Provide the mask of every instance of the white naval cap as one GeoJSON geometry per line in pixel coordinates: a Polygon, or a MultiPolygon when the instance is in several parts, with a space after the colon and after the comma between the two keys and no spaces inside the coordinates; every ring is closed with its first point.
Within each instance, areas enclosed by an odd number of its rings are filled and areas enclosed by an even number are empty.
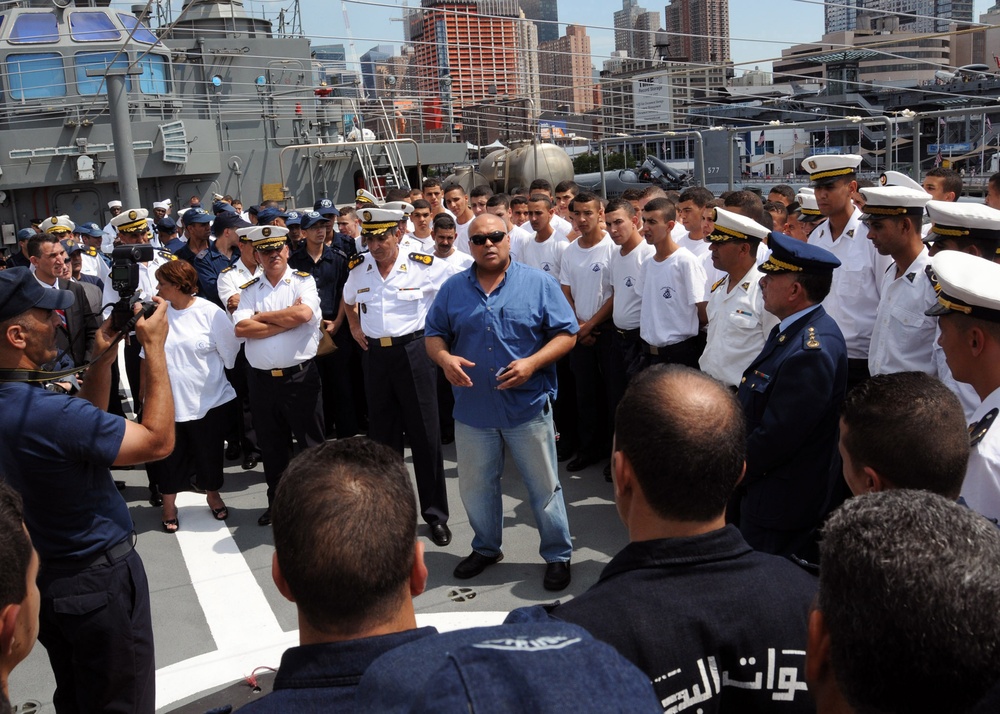
{"type": "Polygon", "coordinates": [[[402,211],[380,208],[364,208],[359,211],[359,216],[362,223],[362,233],[368,235],[381,235],[398,227],[399,223],[405,219],[405,215],[402,211]]]}
{"type": "Polygon", "coordinates": [[[112,208],[121,208],[123,204],[120,200],[112,200],[107,203],[109,209],[112,208]]]}
{"type": "Polygon", "coordinates": [[[720,208],[714,208],[714,229],[705,239],[710,242],[723,242],[735,240],[744,240],[757,239],[762,241],[766,239],[769,233],[768,229],[756,221],[739,214],[720,208]]]}
{"type": "Polygon", "coordinates": [[[363,189],[358,189],[356,196],[356,203],[377,206],[378,202],[377,198],[369,192],[363,189]]]}
{"type": "Polygon", "coordinates": [[[923,187],[916,181],[903,173],[896,171],[889,170],[882,173],[879,178],[880,185],[884,187],[894,186],[901,187],[907,187],[915,190],[924,191],[923,187]]]}
{"type": "Polygon", "coordinates": [[[820,154],[806,157],[801,164],[802,168],[808,172],[813,183],[819,185],[824,185],[842,178],[854,175],[862,160],[861,155],[851,154],[820,154]]]}
{"type": "Polygon", "coordinates": [[[922,215],[926,204],[931,200],[930,195],[922,189],[900,186],[886,186],[882,187],[870,187],[859,189],[865,203],[863,209],[865,219],[910,215],[922,215]]]}
{"type": "Polygon", "coordinates": [[[981,204],[932,200],[926,203],[926,209],[932,223],[930,231],[924,241],[931,242],[945,238],[967,238],[997,241],[1000,248],[1000,211],[981,204]]]}
{"type": "Polygon", "coordinates": [[[241,240],[252,242],[254,248],[258,250],[266,250],[280,248],[287,243],[288,228],[271,225],[256,225],[253,226],[235,229],[237,234],[241,240]]]}
{"type": "Polygon", "coordinates": [[[1000,264],[960,251],[947,250],[939,253],[931,259],[932,279],[935,283],[935,289],[938,294],[938,303],[927,310],[924,314],[936,316],[957,313],[994,322],[1000,322],[1000,264]]]}
{"type": "Polygon", "coordinates": [[[413,211],[413,205],[405,201],[395,201],[383,204],[382,204],[381,208],[385,210],[394,210],[403,212],[404,217],[408,217],[413,211]]]}
{"type": "Polygon", "coordinates": [[[75,229],[75,223],[71,221],[67,215],[49,217],[42,221],[38,228],[44,233],[56,233],[73,232],[75,229]]]}
{"type": "Polygon", "coordinates": [[[814,193],[805,193],[803,188],[796,196],[796,200],[799,205],[799,220],[806,222],[815,222],[821,220],[823,217],[818,208],[814,193]]]}
{"type": "Polygon", "coordinates": [[[159,209],[168,210],[171,204],[167,201],[158,201],[153,203],[153,209],[159,209]]]}
{"type": "Polygon", "coordinates": [[[147,228],[148,211],[146,209],[138,208],[123,211],[111,219],[111,225],[120,232],[130,232],[135,231],[141,228],[147,228]]]}

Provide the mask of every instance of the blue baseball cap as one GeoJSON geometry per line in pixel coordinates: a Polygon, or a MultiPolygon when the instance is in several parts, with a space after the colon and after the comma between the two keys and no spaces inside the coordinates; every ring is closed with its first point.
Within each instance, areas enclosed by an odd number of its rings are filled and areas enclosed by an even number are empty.
{"type": "Polygon", "coordinates": [[[95,223],[87,223],[77,226],[76,232],[80,235],[97,238],[98,237],[103,237],[103,230],[95,223]]]}
{"type": "Polygon", "coordinates": [[[301,225],[302,215],[299,211],[288,211],[285,215],[285,225],[288,227],[301,225]]]}
{"type": "Polygon", "coordinates": [[[68,290],[43,288],[27,267],[15,267],[0,272],[0,322],[22,314],[33,308],[52,310],[66,308],[74,303],[74,295],[68,290]]]}
{"type": "Polygon", "coordinates": [[[213,219],[212,215],[203,209],[193,207],[184,212],[180,220],[186,225],[189,225],[203,223],[210,223],[213,219]]]}
{"type": "Polygon", "coordinates": [[[230,204],[226,202],[222,201],[215,201],[212,208],[213,212],[217,215],[221,213],[227,212],[236,213],[236,209],[230,204]]]}
{"type": "Polygon", "coordinates": [[[258,211],[257,215],[258,225],[264,225],[272,223],[277,218],[284,218],[288,215],[279,209],[274,207],[268,207],[258,211]]]}
{"type": "Polygon", "coordinates": [[[168,216],[165,217],[156,222],[155,226],[158,232],[172,232],[176,230],[176,222],[168,216]]]}
{"type": "Polygon", "coordinates": [[[61,244],[65,251],[68,257],[78,252],[83,252],[85,249],[82,243],[71,238],[67,238],[60,241],[61,244]]]}
{"type": "Polygon", "coordinates": [[[233,211],[231,212],[222,212],[216,216],[212,226],[212,234],[218,236],[227,228],[232,228],[236,229],[250,226],[251,224],[243,219],[237,212],[233,211]]]}
{"type": "Polygon", "coordinates": [[[320,199],[314,205],[313,210],[325,216],[339,216],[340,212],[336,207],[331,199],[320,199]]]}
{"type": "Polygon", "coordinates": [[[22,228],[17,232],[16,237],[18,242],[28,240],[39,233],[37,231],[31,228],[22,228]]]}
{"type": "Polygon", "coordinates": [[[316,211],[311,211],[302,215],[300,225],[303,230],[307,229],[321,222],[330,223],[329,218],[316,211]]]}

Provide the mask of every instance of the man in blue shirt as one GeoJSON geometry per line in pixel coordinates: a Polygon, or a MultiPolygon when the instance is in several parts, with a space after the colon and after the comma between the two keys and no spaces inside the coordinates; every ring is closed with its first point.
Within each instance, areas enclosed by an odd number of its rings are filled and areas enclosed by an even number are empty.
{"type": "Polygon", "coordinates": [[[0,460],[5,480],[21,493],[24,503],[24,520],[42,562],[37,580],[41,595],[39,640],[46,649],[57,682],[53,700],[57,712],[129,711],[152,714],[155,705],[153,644],[148,585],[142,561],[134,549],[135,533],[129,510],[112,480],[110,468],[163,459],[174,446],[174,408],[163,350],[167,333],[166,304],[162,300],[154,316],[137,324],[135,332],[144,348],[149,373],[144,379],[143,421],[139,424],[107,413],[111,368],[118,351],[110,348],[110,321],[95,334],[95,358],[85,375],[77,397],[42,389],[46,375],[38,370],[56,355],[55,334],[60,322],[58,311],[69,307],[74,297],[67,291],[43,288],[26,268],[0,271],[0,434],[0,460]],[[87,424],[87,438],[64,426],[71,424],[87,424]]]}
{"type": "Polygon", "coordinates": [[[426,322],[426,349],[454,387],[457,456],[461,496],[475,534],[472,553],[455,568],[455,578],[472,578],[502,559],[502,512],[500,479],[503,472],[505,443],[510,449],[525,483],[541,539],[540,552],[547,565],[543,586],[551,590],[563,590],[570,582],[571,543],[562,490],[558,478],[551,400],[557,392],[555,362],[573,348],[579,328],[574,314],[556,281],[546,274],[510,260],[510,240],[503,221],[490,213],[474,218],[469,228],[470,252],[476,264],[447,280],[433,303],[426,322]]]}

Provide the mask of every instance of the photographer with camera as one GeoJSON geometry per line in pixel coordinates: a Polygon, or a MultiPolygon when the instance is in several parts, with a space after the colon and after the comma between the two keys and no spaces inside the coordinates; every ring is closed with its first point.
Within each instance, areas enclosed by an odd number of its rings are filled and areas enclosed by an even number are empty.
{"type": "Polygon", "coordinates": [[[0,457],[6,481],[23,495],[25,523],[42,561],[37,582],[42,595],[39,638],[48,654],[57,685],[53,698],[56,711],[124,711],[150,713],[154,711],[154,657],[148,585],[142,562],[135,550],[135,532],[128,508],[113,482],[109,468],[162,459],[173,451],[174,442],[174,408],[164,351],[167,333],[166,304],[155,298],[160,305],[148,319],[139,318],[134,331],[144,347],[149,368],[141,425],[107,413],[111,366],[116,358],[110,321],[106,321],[95,335],[95,359],[84,374],[83,385],[76,398],[40,387],[51,375],[39,369],[55,357],[59,314],[73,304],[72,292],[44,288],[25,267],[0,272],[0,434],[0,457]],[[77,430],[65,428],[73,424],[87,424],[87,439],[81,439],[77,430]]]}

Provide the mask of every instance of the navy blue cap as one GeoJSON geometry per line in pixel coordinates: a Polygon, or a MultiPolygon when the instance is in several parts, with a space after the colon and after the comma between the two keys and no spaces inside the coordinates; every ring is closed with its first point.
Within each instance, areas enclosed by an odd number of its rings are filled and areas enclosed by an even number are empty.
{"type": "Polygon", "coordinates": [[[613,648],[597,640],[581,627],[552,619],[547,622],[529,622],[460,630],[424,637],[391,650],[371,664],[360,682],[355,699],[357,710],[387,714],[408,712],[507,711],[560,712],[574,711],[663,712],[648,677],[613,648]]]}
{"type": "Polygon", "coordinates": [[[340,212],[336,207],[331,199],[319,199],[314,205],[313,210],[325,216],[339,216],[340,212]]]}
{"type": "Polygon", "coordinates": [[[329,223],[329,218],[316,211],[311,211],[303,214],[300,220],[300,225],[303,230],[307,229],[321,222],[325,222],[329,223]]]}
{"type": "Polygon", "coordinates": [[[166,216],[155,223],[156,231],[163,232],[172,232],[176,230],[176,223],[170,216],[166,216]]]}
{"type": "Polygon", "coordinates": [[[257,214],[258,224],[263,225],[271,224],[276,218],[285,218],[287,214],[275,207],[270,207],[259,210],[257,214]]]}
{"type": "Polygon", "coordinates": [[[103,230],[95,223],[90,222],[77,226],[76,233],[80,235],[92,237],[103,237],[103,230]]]}
{"type": "Polygon", "coordinates": [[[50,309],[65,309],[74,303],[74,295],[70,291],[58,289],[43,288],[27,267],[15,267],[0,272],[0,322],[22,314],[33,308],[50,309]]]}
{"type": "Polygon", "coordinates": [[[248,213],[254,215],[258,215],[258,212],[260,209],[258,205],[251,205],[247,210],[248,213]]]}
{"type": "Polygon", "coordinates": [[[286,227],[297,226],[301,224],[302,214],[297,211],[288,211],[285,215],[285,223],[286,227]]]}
{"type": "Polygon", "coordinates": [[[217,215],[224,212],[229,212],[236,213],[235,208],[230,204],[226,202],[222,201],[214,201],[212,211],[217,215]]]}
{"type": "Polygon", "coordinates": [[[234,211],[232,212],[222,212],[216,216],[212,226],[212,234],[217,236],[222,234],[223,230],[227,228],[232,228],[236,229],[250,226],[251,224],[243,219],[239,214],[234,211]]]}
{"type": "Polygon", "coordinates": [[[768,239],[768,246],[772,252],[767,260],[759,266],[760,271],[768,273],[775,273],[798,272],[816,274],[830,273],[841,264],[840,260],[830,252],[822,248],[796,239],[783,233],[771,232],[768,239]]]}
{"type": "Polygon", "coordinates": [[[211,223],[213,219],[213,215],[200,208],[191,208],[183,213],[181,220],[185,225],[189,225],[203,223],[211,223]]]}
{"type": "Polygon", "coordinates": [[[75,253],[84,251],[85,249],[82,243],[71,238],[67,238],[60,241],[61,244],[65,251],[67,256],[71,256],[75,253]]]}
{"type": "Polygon", "coordinates": [[[38,235],[37,231],[31,228],[22,228],[16,233],[16,238],[18,242],[25,240],[27,240],[36,235],[38,235]]]}

